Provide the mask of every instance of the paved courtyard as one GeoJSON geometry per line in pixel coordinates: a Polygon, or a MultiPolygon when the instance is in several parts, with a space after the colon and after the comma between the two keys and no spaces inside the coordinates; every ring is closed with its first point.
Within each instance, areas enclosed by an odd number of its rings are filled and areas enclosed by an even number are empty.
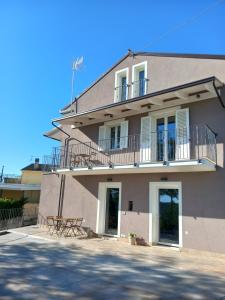
{"type": "Polygon", "coordinates": [[[72,240],[63,240],[57,241],[48,239],[46,232],[31,227],[17,230],[5,235],[0,235],[0,299],[80,299],[84,300],[95,299],[115,299],[119,300],[128,299],[225,299],[225,259],[218,257],[212,257],[180,252],[169,248],[135,246],[131,246],[124,242],[108,239],[72,240]]]}

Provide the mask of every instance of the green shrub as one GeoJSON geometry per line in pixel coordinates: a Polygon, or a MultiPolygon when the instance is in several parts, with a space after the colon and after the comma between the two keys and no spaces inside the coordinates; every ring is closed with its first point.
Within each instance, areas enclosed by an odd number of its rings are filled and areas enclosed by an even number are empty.
{"type": "Polygon", "coordinates": [[[0,198],[0,209],[8,209],[19,208],[23,208],[23,207],[27,201],[27,198],[23,197],[21,199],[17,200],[14,199],[0,198]]]}

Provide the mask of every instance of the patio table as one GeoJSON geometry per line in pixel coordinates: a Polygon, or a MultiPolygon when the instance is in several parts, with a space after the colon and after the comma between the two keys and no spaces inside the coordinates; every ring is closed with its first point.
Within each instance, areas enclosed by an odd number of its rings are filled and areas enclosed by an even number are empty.
{"type": "Polygon", "coordinates": [[[47,224],[49,231],[49,232],[51,235],[56,234],[57,236],[61,236],[63,235],[64,237],[69,236],[73,236],[75,237],[79,235],[82,235],[83,232],[82,227],[83,218],[69,218],[53,216],[48,216],[47,219],[47,224]]]}

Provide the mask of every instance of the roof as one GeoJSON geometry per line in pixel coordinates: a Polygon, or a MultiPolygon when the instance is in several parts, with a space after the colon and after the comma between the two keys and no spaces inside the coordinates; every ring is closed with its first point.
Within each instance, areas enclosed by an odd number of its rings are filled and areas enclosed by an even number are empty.
{"type": "Polygon", "coordinates": [[[119,64],[129,56],[151,56],[166,57],[185,58],[207,59],[218,59],[225,60],[225,55],[213,54],[199,54],[181,53],[151,52],[133,52],[130,50],[127,51],[129,52],[125,55],[110,68],[104,73],[87,88],[71,103],[67,104],[65,107],[60,110],[60,113],[66,113],[66,110],[82,96],[96,84],[110,72],[119,64]]]}
{"type": "Polygon", "coordinates": [[[21,171],[29,170],[30,171],[40,171],[45,172],[50,170],[51,169],[50,166],[51,165],[41,164],[39,162],[38,167],[35,167],[35,164],[33,163],[21,169],[21,171]]]}
{"type": "MultiPolygon", "coordinates": [[[[108,121],[115,117],[125,117],[141,113],[147,112],[178,105],[208,99],[219,98],[217,89],[222,88],[224,84],[215,77],[211,77],[187,83],[148,94],[143,96],[129,99],[125,101],[117,102],[76,114],[70,114],[54,120],[54,122],[58,122],[62,124],[78,124],[77,127],[108,121]]],[[[225,105],[221,102],[222,106],[225,105]]]]}
{"type": "Polygon", "coordinates": [[[0,183],[0,189],[3,190],[17,190],[22,191],[29,190],[27,191],[39,190],[41,189],[41,185],[39,184],[23,184],[7,183],[0,183]]]}
{"type": "Polygon", "coordinates": [[[54,134],[58,132],[59,129],[57,128],[52,128],[52,129],[48,131],[43,134],[44,136],[52,139],[58,141],[60,141],[60,139],[52,136],[54,135],[54,134]]]}

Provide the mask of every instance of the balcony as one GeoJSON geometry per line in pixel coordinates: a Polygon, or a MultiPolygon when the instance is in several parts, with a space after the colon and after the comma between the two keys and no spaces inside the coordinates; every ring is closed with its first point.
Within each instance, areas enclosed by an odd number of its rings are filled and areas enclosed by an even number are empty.
{"type": "Polygon", "coordinates": [[[51,156],[47,157],[49,166],[50,163],[53,171],[64,173],[70,173],[80,175],[108,174],[119,173],[145,173],[178,172],[209,171],[214,171],[216,166],[217,153],[216,146],[216,134],[206,125],[195,126],[187,130],[187,128],[177,128],[173,134],[166,131],[152,132],[148,136],[132,135],[115,139],[108,139],[71,144],[65,147],[54,148],[51,156]]]}
{"type": "Polygon", "coordinates": [[[135,99],[135,97],[140,97],[145,95],[146,93],[147,95],[148,86],[148,82],[149,80],[145,78],[141,79],[140,79],[136,81],[132,82],[132,95],[135,99]]]}
{"type": "Polygon", "coordinates": [[[125,84],[115,87],[115,92],[114,101],[117,102],[124,101],[128,99],[128,92],[129,86],[128,84],[125,84]]]}

